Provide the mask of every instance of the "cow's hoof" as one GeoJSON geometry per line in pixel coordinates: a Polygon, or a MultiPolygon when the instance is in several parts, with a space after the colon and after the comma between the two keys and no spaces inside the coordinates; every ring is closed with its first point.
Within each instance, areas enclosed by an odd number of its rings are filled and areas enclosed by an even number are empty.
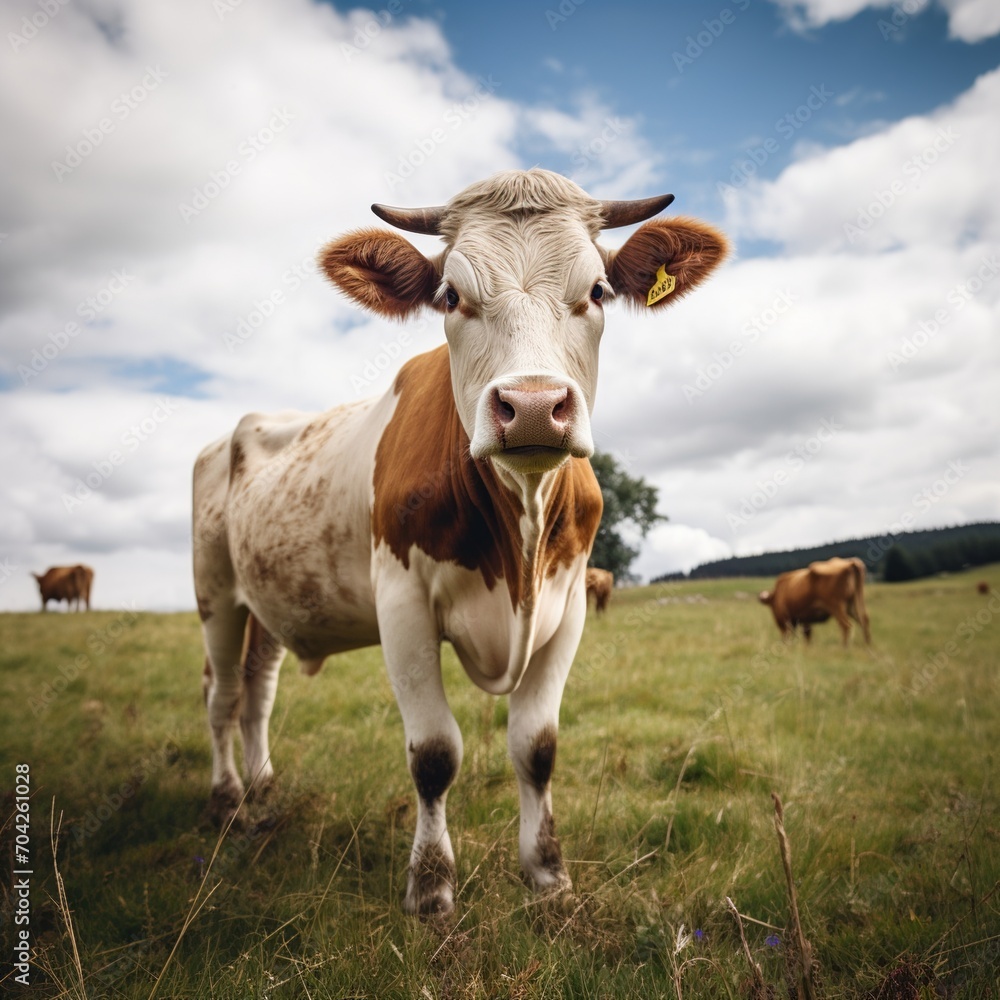
{"type": "Polygon", "coordinates": [[[212,788],[207,810],[208,817],[216,826],[225,827],[234,821],[243,798],[243,788],[237,783],[230,783],[212,788]]]}
{"type": "Polygon", "coordinates": [[[450,914],[454,909],[454,889],[456,878],[454,861],[438,848],[431,847],[424,850],[417,861],[411,864],[408,876],[407,889],[402,908],[406,913],[424,918],[438,917],[450,914]]]}
{"type": "Polygon", "coordinates": [[[274,786],[273,781],[269,778],[255,781],[249,788],[247,795],[248,800],[258,803],[266,802],[271,796],[274,786]]]}

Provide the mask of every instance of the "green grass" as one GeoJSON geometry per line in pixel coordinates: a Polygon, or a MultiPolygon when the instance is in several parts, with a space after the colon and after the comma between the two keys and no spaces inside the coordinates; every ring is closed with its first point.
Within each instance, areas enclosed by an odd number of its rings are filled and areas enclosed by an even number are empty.
{"type": "MultiPolygon", "coordinates": [[[[754,599],[765,580],[698,581],[617,592],[605,617],[591,616],[564,699],[553,796],[560,837],[576,891],[572,898],[538,901],[520,881],[517,858],[517,793],[505,743],[506,703],[475,690],[446,649],[445,680],[465,741],[465,761],[447,802],[460,879],[456,915],[445,921],[416,922],[400,910],[416,802],[404,761],[402,729],[377,648],[330,659],[316,678],[300,677],[293,657],[285,664],[271,730],[279,787],[222,841],[203,816],[211,760],[200,687],[201,634],[194,614],[126,616],[109,613],[0,615],[0,789],[12,790],[15,764],[31,765],[33,996],[202,998],[285,997],[675,997],[731,998],[756,996],[728,896],[743,914],[748,946],[777,997],[788,997],[789,901],[774,824],[773,790],[783,799],[799,906],[822,997],[875,997],[887,977],[916,984],[900,997],[1000,997],[1000,800],[994,763],[1000,727],[1000,566],[867,591],[875,647],[842,649],[834,623],[816,629],[812,646],[781,643],[768,611],[754,599]],[[62,820],[57,860],[73,922],[72,938],[60,911],[49,832],[52,807],[62,820]],[[677,952],[680,927],[700,935],[677,952]],[[975,593],[980,578],[994,587],[991,596],[975,593]]],[[[14,899],[5,884],[1,974],[10,988],[14,899]]],[[[4,802],[3,857],[13,857],[13,792],[4,802]]]]}

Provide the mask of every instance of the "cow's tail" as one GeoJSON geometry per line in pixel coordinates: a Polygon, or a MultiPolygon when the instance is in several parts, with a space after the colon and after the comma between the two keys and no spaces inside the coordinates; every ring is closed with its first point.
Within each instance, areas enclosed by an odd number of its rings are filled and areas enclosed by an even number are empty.
{"type": "Polygon", "coordinates": [[[863,629],[866,643],[871,646],[871,639],[869,619],[864,599],[864,584],[866,572],[865,565],[861,559],[855,557],[851,559],[854,588],[854,596],[853,601],[855,612],[863,629]]]}

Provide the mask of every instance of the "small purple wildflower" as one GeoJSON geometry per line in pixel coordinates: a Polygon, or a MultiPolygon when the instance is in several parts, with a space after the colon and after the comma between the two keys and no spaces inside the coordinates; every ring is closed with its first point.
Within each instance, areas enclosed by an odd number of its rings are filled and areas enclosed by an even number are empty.
{"type": "Polygon", "coordinates": [[[775,934],[770,934],[765,940],[765,944],[771,947],[776,947],[780,944],[780,940],[779,936],[775,934]]]}
{"type": "Polygon", "coordinates": [[[694,935],[695,939],[701,942],[704,938],[704,931],[700,928],[695,930],[694,935]]]}

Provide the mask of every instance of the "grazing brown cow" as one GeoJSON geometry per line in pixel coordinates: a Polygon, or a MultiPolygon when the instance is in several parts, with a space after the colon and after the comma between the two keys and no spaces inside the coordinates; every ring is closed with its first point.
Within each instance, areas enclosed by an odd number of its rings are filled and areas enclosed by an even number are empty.
{"type": "Polygon", "coordinates": [[[94,573],[90,567],[79,565],[64,567],[52,567],[43,574],[32,574],[38,583],[42,602],[42,612],[46,610],[47,602],[51,600],[67,602],[67,607],[73,606],[78,611],[82,601],[88,611],[90,607],[90,593],[94,573]]]}
{"type": "Polygon", "coordinates": [[[592,567],[587,567],[585,577],[585,587],[588,600],[592,594],[595,600],[595,608],[598,613],[604,612],[609,603],[614,585],[614,577],[610,571],[592,567]]]}
{"type": "Polygon", "coordinates": [[[977,585],[977,593],[984,595],[990,593],[990,587],[988,582],[984,581],[980,581],[977,585]]]}
{"type": "Polygon", "coordinates": [[[847,645],[851,629],[850,617],[863,627],[866,643],[871,644],[869,619],[865,606],[863,593],[865,573],[864,563],[858,558],[845,559],[836,557],[826,561],[813,562],[806,568],[783,573],[777,579],[773,590],[760,592],[759,600],[770,607],[783,636],[788,637],[794,634],[796,626],[801,625],[807,642],[811,637],[812,624],[826,622],[831,616],[835,617],[842,630],[844,646],[847,645]]]}

